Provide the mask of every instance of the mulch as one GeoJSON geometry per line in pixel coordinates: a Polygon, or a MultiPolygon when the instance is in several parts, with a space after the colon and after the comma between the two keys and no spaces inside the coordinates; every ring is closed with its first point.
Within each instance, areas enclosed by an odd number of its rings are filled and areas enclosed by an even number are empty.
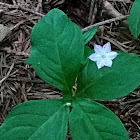
{"type": "MultiPolygon", "coordinates": [[[[64,11],[72,21],[76,23],[81,29],[94,24],[99,23],[98,31],[92,40],[88,44],[92,49],[94,43],[100,44],[102,45],[109,41],[112,45],[113,50],[119,50],[130,53],[137,53],[140,57],[140,38],[134,38],[129,31],[128,26],[126,19],[129,13],[131,7],[133,3],[133,0],[107,0],[109,1],[101,0],[35,0],[0,0],[0,24],[2,24],[10,29],[10,31],[4,39],[0,44],[0,126],[4,120],[7,115],[11,110],[16,105],[29,100],[48,99],[58,98],[62,96],[61,95],[59,90],[43,82],[35,73],[31,66],[27,65],[24,63],[26,59],[29,55],[30,47],[30,36],[32,28],[40,18],[44,15],[50,10],[54,8],[58,8],[64,11]],[[108,22],[104,22],[108,20],[108,22]]],[[[110,101],[98,101],[110,109],[121,119],[129,134],[131,140],[140,140],[140,87],[139,87],[127,96],[123,98],[115,100],[110,101]]],[[[68,139],[70,139],[68,134],[68,139]]]]}

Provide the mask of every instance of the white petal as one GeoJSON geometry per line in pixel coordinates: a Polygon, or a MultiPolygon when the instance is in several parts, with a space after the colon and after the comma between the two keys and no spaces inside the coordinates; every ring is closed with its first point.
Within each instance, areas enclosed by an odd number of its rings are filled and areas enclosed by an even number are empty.
{"type": "Polygon", "coordinates": [[[104,65],[110,67],[112,66],[112,60],[106,58],[105,60],[104,58],[104,65]]]}
{"type": "Polygon", "coordinates": [[[111,52],[111,45],[109,41],[108,44],[107,42],[104,46],[103,44],[103,47],[105,53],[111,52]]]}
{"type": "Polygon", "coordinates": [[[103,50],[102,46],[95,44],[94,45],[94,49],[95,53],[103,55],[101,54],[105,54],[103,52],[103,50]]]}
{"type": "Polygon", "coordinates": [[[99,60],[96,62],[98,69],[99,69],[103,67],[104,65],[104,60],[99,60]]]}
{"type": "Polygon", "coordinates": [[[106,54],[106,55],[109,59],[113,60],[118,54],[119,53],[113,51],[106,54]]]}
{"type": "Polygon", "coordinates": [[[102,58],[101,55],[94,53],[92,54],[88,57],[88,58],[93,61],[96,61],[101,59],[102,58]]]}

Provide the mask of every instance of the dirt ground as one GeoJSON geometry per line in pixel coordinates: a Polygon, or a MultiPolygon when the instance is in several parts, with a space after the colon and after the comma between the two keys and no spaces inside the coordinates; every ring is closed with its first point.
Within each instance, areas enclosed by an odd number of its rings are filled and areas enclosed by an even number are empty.
{"type": "MultiPolygon", "coordinates": [[[[101,44],[101,45],[109,41],[111,43],[113,50],[119,50],[130,53],[137,53],[140,57],[140,38],[134,38],[130,33],[128,28],[128,24],[126,20],[128,14],[133,3],[133,0],[68,0],[0,0],[0,24],[6,25],[5,26],[0,27],[0,37],[5,34],[3,41],[0,42],[0,126],[9,112],[14,106],[18,104],[29,100],[46,99],[57,98],[61,96],[60,91],[44,82],[37,76],[31,66],[29,66],[24,63],[26,58],[29,56],[30,47],[30,35],[32,28],[38,20],[50,10],[54,8],[58,8],[64,11],[72,21],[76,23],[80,28],[85,30],[87,26],[97,23],[98,27],[98,31],[92,41],[90,41],[88,45],[92,48],[94,43],[101,44]]],[[[123,98],[117,100],[109,101],[99,101],[110,109],[121,119],[129,134],[131,140],[140,140],[140,87],[139,87],[127,96],[123,98]]],[[[67,140],[70,137],[69,134],[67,140]]]]}

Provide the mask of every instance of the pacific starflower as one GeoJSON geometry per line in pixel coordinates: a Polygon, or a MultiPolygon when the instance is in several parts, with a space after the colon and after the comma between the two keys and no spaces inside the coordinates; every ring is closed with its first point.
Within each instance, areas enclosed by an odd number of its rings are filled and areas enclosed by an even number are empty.
{"type": "Polygon", "coordinates": [[[105,66],[110,67],[112,66],[112,61],[118,54],[117,52],[113,51],[111,51],[111,45],[109,41],[108,44],[107,42],[104,46],[103,44],[103,47],[99,45],[95,44],[94,47],[94,49],[95,53],[91,54],[88,58],[93,61],[96,62],[98,69],[99,69],[105,66]]]}

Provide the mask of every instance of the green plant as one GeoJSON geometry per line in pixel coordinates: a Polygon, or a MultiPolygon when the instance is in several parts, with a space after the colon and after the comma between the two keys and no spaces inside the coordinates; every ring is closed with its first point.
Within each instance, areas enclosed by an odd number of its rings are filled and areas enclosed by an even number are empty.
{"type": "Polygon", "coordinates": [[[73,140],[128,140],[129,138],[127,132],[118,117],[114,113],[104,106],[94,100],[96,99],[108,100],[122,97],[128,94],[136,88],[140,83],[140,58],[135,54],[130,54],[118,51],[115,53],[117,57],[113,57],[113,65],[108,64],[110,67],[97,67],[95,62],[91,61],[88,57],[92,55],[93,51],[88,47],[84,45],[93,37],[97,29],[96,26],[83,34],[77,25],[71,22],[65,14],[61,10],[53,9],[34,26],[31,35],[31,47],[30,56],[26,61],[26,63],[32,65],[35,71],[44,81],[61,90],[63,96],[61,99],[39,100],[28,101],[18,105],[12,109],[12,110],[8,115],[0,128],[0,140],[64,140],[67,135],[68,128],[69,126],[69,131],[73,140]]]}
{"type": "Polygon", "coordinates": [[[134,37],[138,37],[140,34],[140,0],[135,0],[130,11],[130,14],[128,18],[129,28],[131,32],[134,37]]]}

